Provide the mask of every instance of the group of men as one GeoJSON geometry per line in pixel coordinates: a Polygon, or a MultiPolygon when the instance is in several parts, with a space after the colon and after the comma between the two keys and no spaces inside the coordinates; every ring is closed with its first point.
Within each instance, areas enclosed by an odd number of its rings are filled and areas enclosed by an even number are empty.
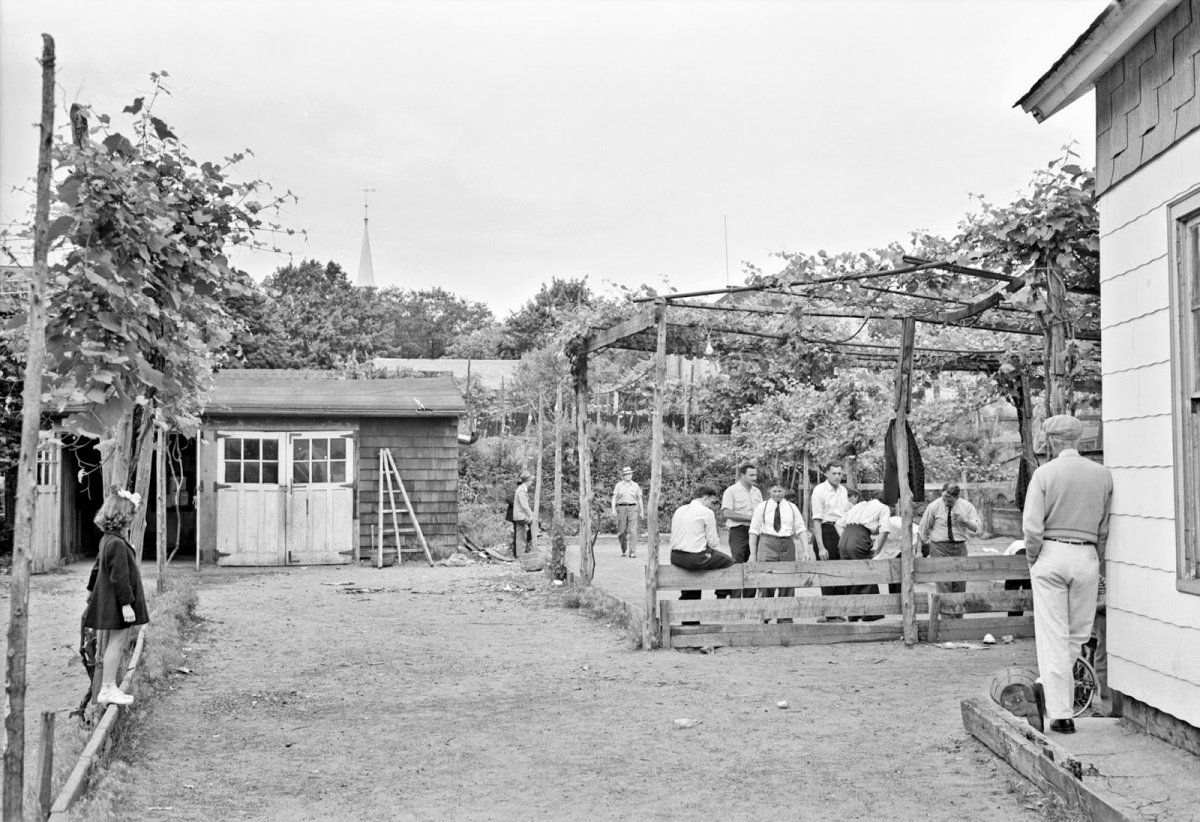
{"type": "MultiPolygon", "coordinates": [[[[705,570],[749,562],[791,562],[799,558],[809,560],[892,558],[900,555],[902,520],[887,505],[873,498],[862,499],[843,484],[845,470],[836,464],[826,470],[825,480],[813,489],[811,500],[813,529],[810,533],[801,510],[787,498],[787,490],[780,484],[771,486],[766,500],[757,486],[757,467],[748,463],[739,467],[737,480],[720,495],[720,514],[728,531],[729,554],[720,553],[716,527],[717,490],[708,486],[697,489],[691,502],[677,510],[671,522],[671,564],[692,570],[705,570]]],[[[974,505],[961,497],[959,485],[947,483],[940,497],[927,507],[919,526],[913,525],[913,547],[928,546],[927,553],[937,556],[966,556],[966,535],[982,533],[983,527],[974,505]]],[[[878,593],[878,585],[821,586],[823,596],[878,593]]],[[[774,588],[717,590],[717,598],[775,596],[774,588]]],[[[827,616],[827,621],[873,621],[882,615],[827,616]]],[[[939,591],[958,592],[966,590],[963,582],[938,583],[939,591]]],[[[684,591],[680,598],[699,598],[699,591],[684,591]]],[[[778,594],[785,597],[794,595],[794,588],[780,588],[778,594]]],[[[889,593],[899,593],[899,584],[890,583],[889,593]]]]}

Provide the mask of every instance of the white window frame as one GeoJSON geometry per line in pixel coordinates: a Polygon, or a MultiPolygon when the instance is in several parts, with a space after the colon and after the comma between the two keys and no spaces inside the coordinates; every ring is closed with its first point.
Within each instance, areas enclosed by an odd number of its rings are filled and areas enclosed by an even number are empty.
{"type": "Polygon", "coordinates": [[[1168,208],[1170,238],[1169,249],[1169,272],[1172,361],[1172,412],[1174,439],[1175,520],[1177,554],[1177,590],[1200,596],[1200,310],[1200,235],[1200,188],[1171,203],[1168,208]],[[1188,235],[1195,235],[1197,242],[1190,249],[1187,243],[1188,235]]]}
{"type": "MultiPolygon", "coordinates": [[[[344,487],[353,485],[355,466],[355,440],[353,431],[345,430],[313,430],[307,431],[289,432],[287,439],[288,485],[295,487],[318,488],[329,487],[344,487]],[[294,450],[296,441],[302,439],[340,439],[345,441],[346,453],[343,459],[346,472],[345,477],[339,481],[328,480],[324,482],[298,481],[295,477],[295,455],[294,450]]],[[[327,464],[332,460],[326,458],[327,464]]]]}
{"type": "Polygon", "coordinates": [[[217,487],[238,488],[268,488],[285,487],[287,483],[285,478],[287,442],[286,435],[276,431],[229,431],[217,431],[218,465],[217,487]],[[276,482],[270,483],[259,482],[255,483],[238,482],[234,483],[226,481],[226,466],[225,441],[232,438],[241,439],[272,440],[277,442],[277,462],[278,477],[276,482]]]}

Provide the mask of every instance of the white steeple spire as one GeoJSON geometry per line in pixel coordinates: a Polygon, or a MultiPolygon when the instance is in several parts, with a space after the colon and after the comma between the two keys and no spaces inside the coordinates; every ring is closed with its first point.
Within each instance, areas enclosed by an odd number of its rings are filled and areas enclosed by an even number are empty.
{"type": "Polygon", "coordinates": [[[363,220],[364,226],[359,268],[356,282],[356,286],[374,286],[375,284],[368,229],[368,214],[367,193],[375,190],[364,188],[364,216],[363,220]]]}

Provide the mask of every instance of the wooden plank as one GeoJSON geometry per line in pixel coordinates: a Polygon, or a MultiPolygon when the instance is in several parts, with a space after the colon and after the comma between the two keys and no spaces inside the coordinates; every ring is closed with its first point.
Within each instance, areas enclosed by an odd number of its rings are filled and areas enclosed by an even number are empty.
{"type": "Polygon", "coordinates": [[[956,614],[1022,610],[1031,613],[1033,608],[1032,592],[1028,590],[981,592],[951,593],[940,594],[940,614],[956,614]]]}
{"type": "MultiPolygon", "coordinates": [[[[708,600],[674,600],[670,613],[675,623],[691,620],[716,623],[759,622],[764,619],[795,618],[817,618],[828,615],[835,616],[878,614],[901,615],[901,598],[899,594],[859,594],[844,596],[819,596],[708,600]]],[[[926,603],[923,598],[918,605],[923,611],[926,603]]]]}
{"type": "Polygon", "coordinates": [[[915,558],[914,563],[914,579],[918,583],[953,581],[980,581],[1029,578],[1028,563],[1024,556],[984,556],[915,558]]]}
{"type": "Polygon", "coordinates": [[[941,633],[940,629],[941,623],[941,595],[936,593],[929,596],[928,601],[929,617],[926,636],[927,641],[931,643],[941,641],[941,633]]]}
{"type": "Polygon", "coordinates": [[[999,640],[1002,636],[1009,635],[1020,638],[1034,636],[1033,616],[1013,617],[987,617],[956,619],[950,619],[943,615],[939,619],[935,619],[935,614],[930,612],[928,625],[917,624],[919,629],[925,628],[923,639],[928,642],[960,641],[964,640],[978,642],[989,633],[999,640]],[[937,634],[933,633],[936,622],[937,634]]]}
{"type": "Polygon", "coordinates": [[[845,642],[873,642],[902,639],[902,623],[898,621],[863,623],[808,624],[804,623],[761,625],[763,624],[738,623],[727,625],[670,626],[670,644],[676,648],[719,646],[751,646],[809,644],[829,644],[845,642]]]}
{"type": "Polygon", "coordinates": [[[899,581],[900,559],[804,561],[769,563],[747,563],[715,571],[693,572],[670,566],[661,566],[658,570],[658,587],[662,590],[706,590],[730,588],[746,588],[813,587],[825,585],[870,584],[885,584],[899,581]]]}
{"type": "Polygon", "coordinates": [[[650,305],[636,313],[628,319],[605,330],[593,333],[584,338],[581,354],[583,357],[607,347],[625,338],[646,330],[655,325],[658,321],[655,305],[650,305]]]}
{"type": "Polygon", "coordinates": [[[673,613],[674,603],[669,600],[663,600],[658,602],[659,614],[659,623],[658,623],[660,647],[664,649],[670,649],[672,646],[671,640],[670,627],[673,617],[673,613]]]}
{"type": "Polygon", "coordinates": [[[1085,782],[1083,774],[1091,769],[1070,755],[1067,751],[1030,727],[1023,721],[1002,710],[992,702],[981,697],[975,697],[961,702],[964,728],[1044,792],[1052,792],[1061,798],[1067,806],[1082,813],[1084,817],[1097,822],[1116,822],[1132,819],[1120,809],[1118,798],[1104,789],[1099,781],[1085,782]]]}

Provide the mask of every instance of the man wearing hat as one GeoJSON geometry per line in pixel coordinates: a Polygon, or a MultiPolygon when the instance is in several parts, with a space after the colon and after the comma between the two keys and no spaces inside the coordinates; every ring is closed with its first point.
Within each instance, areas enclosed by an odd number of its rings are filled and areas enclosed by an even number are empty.
{"type": "Polygon", "coordinates": [[[533,475],[527,470],[522,470],[519,475],[519,480],[513,497],[513,521],[514,531],[513,548],[514,558],[529,550],[528,545],[531,538],[531,527],[534,519],[534,515],[529,499],[528,485],[533,475]]]}
{"type": "Polygon", "coordinates": [[[614,487],[611,502],[612,513],[616,519],[616,528],[622,556],[636,557],[636,549],[640,519],[644,514],[642,491],[639,485],[632,480],[632,468],[627,466],[621,469],[621,479],[614,487]]]}
{"type": "Polygon", "coordinates": [[[1039,680],[1034,690],[1038,709],[1036,721],[1030,716],[1031,723],[1040,730],[1047,715],[1051,732],[1073,733],[1073,663],[1090,636],[1096,611],[1100,564],[1107,538],[1113,482],[1109,469],[1080,455],[1076,447],[1082,433],[1082,423],[1067,414],[1048,417],[1042,428],[1052,459],[1034,472],[1027,493],[1023,513],[1024,546],[1030,566],[1039,680]]]}

